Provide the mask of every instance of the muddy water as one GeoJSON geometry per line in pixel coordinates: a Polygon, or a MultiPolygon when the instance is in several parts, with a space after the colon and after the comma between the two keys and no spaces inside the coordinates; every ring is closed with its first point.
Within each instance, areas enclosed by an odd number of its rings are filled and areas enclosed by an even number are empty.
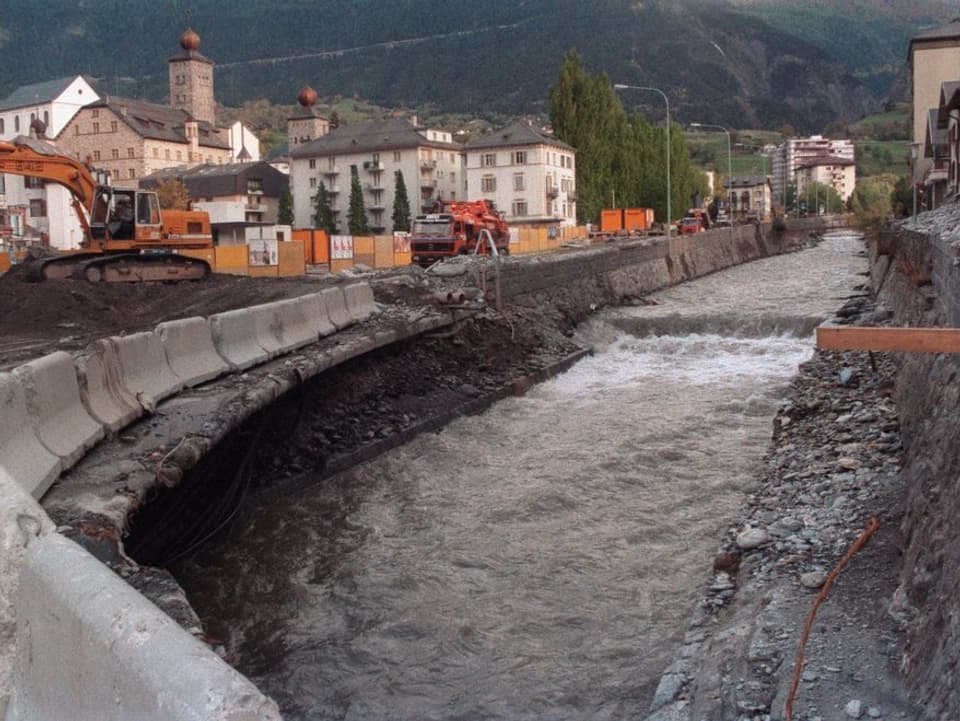
{"type": "Polygon", "coordinates": [[[233,663],[278,701],[288,719],[622,719],[641,715],[708,578],[710,558],[769,439],[771,416],[796,366],[811,354],[810,319],[829,315],[863,278],[858,239],[839,235],[804,253],[760,261],[658,294],[659,306],[608,311],[581,330],[598,352],[561,376],[476,417],[458,420],[439,433],[425,435],[371,463],[322,482],[313,491],[265,496],[241,514],[228,536],[184,565],[180,577],[213,635],[225,639],[233,663]]]}

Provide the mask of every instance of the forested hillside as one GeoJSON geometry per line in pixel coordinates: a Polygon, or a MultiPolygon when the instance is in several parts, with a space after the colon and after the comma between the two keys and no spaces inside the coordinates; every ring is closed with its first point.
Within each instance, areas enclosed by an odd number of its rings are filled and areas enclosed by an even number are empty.
{"type": "MultiPolygon", "coordinates": [[[[48,0],[42,3],[12,3],[0,18],[0,39],[5,71],[0,78],[0,97],[23,84],[78,73],[94,76],[103,92],[163,101],[167,84],[167,59],[178,50],[177,39],[187,23],[202,35],[202,53],[216,62],[216,98],[227,106],[262,97],[274,102],[290,103],[303,83],[310,83],[323,97],[356,96],[387,106],[407,106],[476,114],[545,113],[547,95],[565,52],[576,48],[590,72],[603,72],[614,82],[656,86],[668,93],[677,120],[721,123],[738,127],[774,127],[788,122],[801,132],[819,131],[829,121],[857,119],[883,101],[889,78],[902,71],[907,46],[896,46],[918,28],[938,21],[916,10],[896,11],[901,2],[874,2],[887,9],[862,22],[830,22],[844,14],[845,3],[711,0],[471,0],[192,0],[48,0]]],[[[624,101],[658,107],[658,98],[636,96],[624,101]]]]}

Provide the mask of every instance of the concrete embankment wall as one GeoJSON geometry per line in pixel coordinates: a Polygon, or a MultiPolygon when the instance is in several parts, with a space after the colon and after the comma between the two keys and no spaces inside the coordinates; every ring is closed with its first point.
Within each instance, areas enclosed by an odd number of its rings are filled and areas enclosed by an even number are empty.
{"type": "MultiPolygon", "coordinates": [[[[960,686],[956,682],[956,670],[960,663],[960,519],[960,356],[953,354],[902,353],[895,392],[905,450],[903,470],[908,492],[902,529],[904,547],[899,587],[892,601],[891,612],[907,625],[907,645],[902,664],[916,701],[926,710],[928,718],[960,718],[960,686]]],[[[874,285],[881,284],[880,297],[894,312],[896,325],[960,327],[960,248],[938,237],[904,231],[883,235],[872,251],[874,285]]]]}
{"type": "MultiPolygon", "coordinates": [[[[0,459],[0,500],[11,498],[0,518],[0,548],[4,553],[4,584],[0,591],[0,714],[8,721],[38,718],[262,719],[279,718],[275,705],[233,670],[76,545],[56,533],[48,516],[35,502],[59,471],[71,466],[100,433],[76,433],[76,414],[84,414],[110,434],[180,389],[268,359],[363,318],[373,299],[368,287],[356,287],[344,294],[342,308],[319,296],[308,301],[327,310],[316,314],[319,325],[303,329],[313,311],[287,301],[239,314],[162,326],[151,333],[101,341],[88,355],[71,361],[59,356],[30,371],[35,377],[57,371],[58,384],[34,383],[34,396],[16,396],[17,384],[7,382],[11,406],[21,414],[18,423],[0,427],[7,436],[46,450],[47,465],[39,469],[21,463],[25,456],[9,443],[0,459]],[[62,364],[76,363],[76,384],[70,382],[62,364]],[[58,450],[44,447],[44,434],[62,444],[58,450]],[[159,372],[140,373],[143,364],[158,364],[159,372]],[[43,389],[58,387],[54,400],[42,397],[43,389]],[[23,470],[5,472],[6,461],[23,470]]],[[[576,253],[562,253],[524,263],[505,263],[499,279],[502,301],[553,309],[572,325],[587,317],[595,307],[612,304],[736,264],[803,246],[809,232],[824,228],[823,220],[793,221],[789,233],[772,233],[768,227],[747,226],[684,237],[617,243],[576,253]]],[[[492,289],[491,277],[480,281],[492,289]]]]}

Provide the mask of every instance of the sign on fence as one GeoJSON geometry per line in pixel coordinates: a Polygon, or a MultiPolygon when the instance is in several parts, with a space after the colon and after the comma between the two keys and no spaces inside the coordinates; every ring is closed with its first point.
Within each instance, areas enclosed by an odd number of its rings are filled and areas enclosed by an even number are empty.
{"type": "Polygon", "coordinates": [[[353,237],[349,235],[331,235],[331,260],[347,260],[352,259],[354,254],[353,241],[353,237]]]}

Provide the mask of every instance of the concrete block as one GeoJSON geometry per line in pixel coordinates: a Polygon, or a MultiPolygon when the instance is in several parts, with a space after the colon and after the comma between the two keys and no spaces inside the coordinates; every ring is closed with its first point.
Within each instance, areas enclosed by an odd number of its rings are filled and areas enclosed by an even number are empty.
{"type": "Polygon", "coordinates": [[[158,334],[152,331],[147,331],[129,335],[111,337],[110,341],[114,344],[120,364],[124,386],[147,410],[153,410],[160,401],[182,390],[184,383],[172,370],[167,362],[166,356],[158,334]]]}
{"type": "Polygon", "coordinates": [[[122,371],[114,344],[107,339],[95,341],[76,358],[76,362],[81,399],[90,415],[112,432],[116,432],[143,415],[143,408],[137,400],[124,386],[122,371]]]}
{"type": "Polygon", "coordinates": [[[345,299],[347,309],[353,319],[358,322],[365,320],[378,312],[371,286],[367,283],[352,283],[342,287],[345,299]]]}
{"type": "Polygon", "coordinates": [[[189,387],[201,384],[229,371],[230,367],[216,350],[208,320],[202,316],[161,323],[154,328],[166,353],[167,362],[175,374],[189,387]]]}
{"type": "Polygon", "coordinates": [[[58,476],[62,468],[61,458],[47,449],[36,434],[33,420],[29,414],[20,380],[10,373],[0,373],[0,465],[27,492],[39,500],[58,476]]]}
{"type": "Polygon", "coordinates": [[[0,718],[2,718],[12,689],[12,677],[17,651],[15,642],[16,630],[15,600],[19,586],[20,570],[22,566],[24,549],[41,533],[48,533],[54,530],[54,524],[35,499],[16,482],[4,468],[0,467],[0,718]]]}
{"type": "Polygon", "coordinates": [[[209,322],[215,346],[219,354],[229,362],[234,369],[243,370],[268,360],[270,355],[258,342],[253,313],[247,307],[210,316],[209,322]]]}
{"type": "Polygon", "coordinates": [[[276,311],[283,329],[282,334],[285,342],[284,347],[285,351],[289,351],[318,341],[319,335],[318,329],[314,319],[316,314],[316,304],[302,297],[276,302],[276,311]]]}
{"type": "Polygon", "coordinates": [[[338,285],[334,287],[326,288],[320,292],[327,310],[329,320],[335,326],[337,330],[341,330],[353,324],[355,321],[347,309],[345,297],[343,291],[338,285]]]}
{"type": "Polygon", "coordinates": [[[29,362],[14,369],[13,373],[21,382],[28,411],[33,419],[39,439],[48,450],[60,457],[64,471],[78,462],[86,452],[105,436],[105,427],[91,416],[82,403],[75,365],[72,356],[62,351],[58,351],[29,362]]]}
{"type": "Polygon", "coordinates": [[[320,338],[336,333],[337,329],[335,325],[331,322],[322,293],[315,293],[303,296],[300,299],[309,306],[313,324],[320,338]]]}
{"type": "Polygon", "coordinates": [[[284,334],[284,326],[279,313],[279,306],[286,301],[280,301],[252,306],[248,308],[253,317],[257,343],[268,353],[270,359],[288,351],[288,341],[284,334]]]}
{"type": "Polygon", "coordinates": [[[96,719],[100,721],[127,721],[134,718],[155,721],[280,721],[278,707],[249,681],[74,542],[54,533],[37,538],[26,547],[16,604],[18,650],[7,721],[34,719],[96,719]]]}

